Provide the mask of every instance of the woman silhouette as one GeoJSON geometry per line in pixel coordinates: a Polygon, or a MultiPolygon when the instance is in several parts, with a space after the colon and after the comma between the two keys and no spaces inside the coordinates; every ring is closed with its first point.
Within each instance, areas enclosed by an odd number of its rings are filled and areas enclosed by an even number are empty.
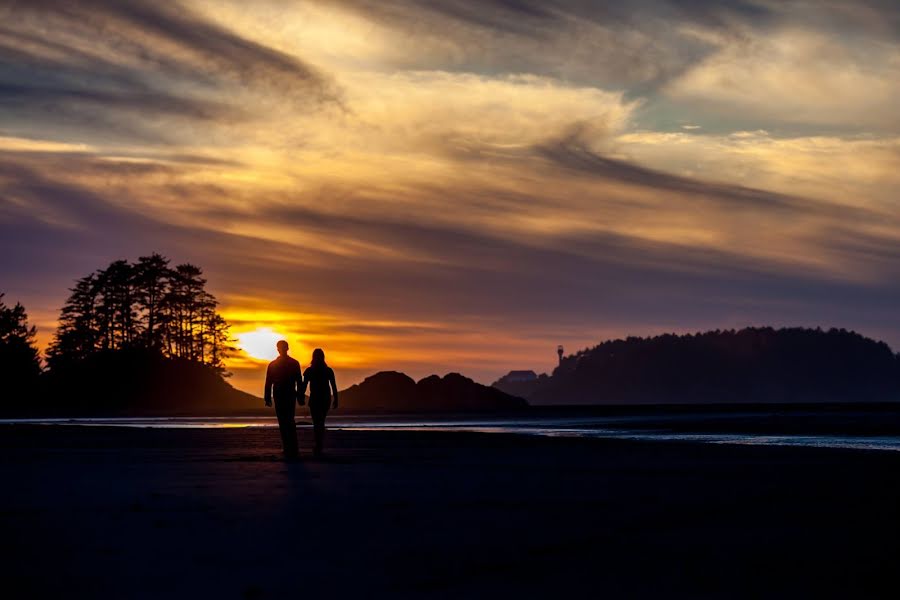
{"type": "Polygon", "coordinates": [[[308,386],[310,398],[309,405],[310,413],[312,418],[315,442],[314,451],[314,456],[320,456],[322,452],[325,430],[325,419],[330,406],[334,409],[338,409],[338,393],[333,370],[326,364],[324,351],[320,348],[313,350],[310,366],[305,371],[303,377],[303,392],[305,392],[308,386]]]}

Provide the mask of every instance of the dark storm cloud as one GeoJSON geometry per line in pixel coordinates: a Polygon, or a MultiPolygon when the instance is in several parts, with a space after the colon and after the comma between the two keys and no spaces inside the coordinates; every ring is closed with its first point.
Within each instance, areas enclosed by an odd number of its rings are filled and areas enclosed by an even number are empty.
{"type": "Polygon", "coordinates": [[[24,2],[6,2],[0,6],[0,125],[15,132],[22,121],[42,121],[45,129],[54,124],[70,130],[81,125],[86,129],[99,125],[120,133],[120,139],[153,138],[164,140],[175,132],[160,131],[157,125],[128,122],[158,116],[190,121],[239,120],[250,115],[244,108],[230,104],[229,92],[269,90],[288,102],[311,109],[321,104],[338,101],[336,88],[326,75],[298,58],[243,37],[209,21],[177,2],[166,2],[81,0],[77,1],[36,0],[24,2]]]}

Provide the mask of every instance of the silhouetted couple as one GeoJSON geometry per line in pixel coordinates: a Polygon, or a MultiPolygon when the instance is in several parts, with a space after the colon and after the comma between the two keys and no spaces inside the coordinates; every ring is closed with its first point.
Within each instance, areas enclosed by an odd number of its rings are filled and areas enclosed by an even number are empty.
{"type": "Polygon", "coordinates": [[[306,389],[310,389],[309,408],[313,423],[314,437],[314,456],[321,456],[323,448],[325,429],[325,421],[329,408],[338,409],[338,393],[333,370],[326,364],[324,350],[316,348],[313,352],[310,366],[303,372],[298,361],[288,355],[289,344],[283,340],[276,344],[279,355],[267,368],[264,397],[266,406],[271,406],[273,395],[285,458],[294,459],[298,456],[298,441],[295,420],[295,402],[301,406],[305,404],[306,389]]]}

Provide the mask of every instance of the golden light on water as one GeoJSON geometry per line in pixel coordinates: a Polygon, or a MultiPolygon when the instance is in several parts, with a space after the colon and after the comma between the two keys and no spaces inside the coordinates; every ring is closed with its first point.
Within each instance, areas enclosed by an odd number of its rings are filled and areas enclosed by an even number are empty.
{"type": "Polygon", "coordinates": [[[235,337],[237,339],[239,347],[250,357],[262,360],[271,360],[279,356],[275,345],[279,340],[283,340],[286,336],[268,327],[263,327],[250,331],[236,334],[235,337]]]}

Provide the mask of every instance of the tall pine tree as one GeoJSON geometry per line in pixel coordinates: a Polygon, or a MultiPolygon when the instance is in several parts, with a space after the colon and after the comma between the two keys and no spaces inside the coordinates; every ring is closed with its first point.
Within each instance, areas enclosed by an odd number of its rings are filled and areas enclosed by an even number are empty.
{"type": "Polygon", "coordinates": [[[29,325],[26,310],[18,301],[13,307],[9,307],[3,302],[4,294],[0,293],[0,378],[5,391],[4,396],[14,402],[30,394],[35,394],[41,368],[39,354],[35,344],[36,327],[29,325]]]}

